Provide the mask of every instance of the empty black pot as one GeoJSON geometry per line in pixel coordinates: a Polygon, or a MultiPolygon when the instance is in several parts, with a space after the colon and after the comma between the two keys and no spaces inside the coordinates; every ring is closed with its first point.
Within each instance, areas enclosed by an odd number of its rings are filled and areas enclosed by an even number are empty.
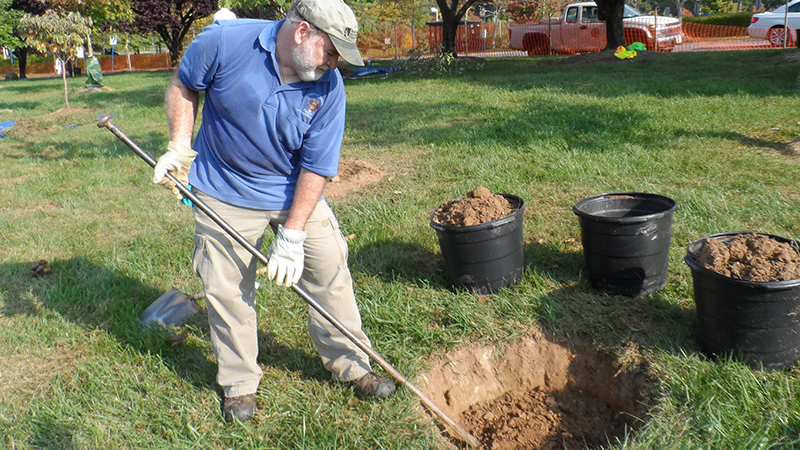
{"type": "Polygon", "coordinates": [[[627,192],[602,194],[582,199],[574,205],[573,211],[578,217],[589,280],[593,288],[608,294],[634,297],[655,291],[666,285],[673,213],[679,205],[670,198],[656,194],[627,192]]]}
{"type": "Polygon", "coordinates": [[[506,198],[516,210],[504,217],[473,226],[453,226],[439,224],[433,220],[435,211],[431,215],[430,225],[436,232],[444,259],[447,283],[451,289],[463,288],[478,294],[493,294],[501,289],[515,285],[521,277],[524,269],[523,246],[523,213],[525,204],[521,197],[509,194],[498,194],[506,198]]]}
{"type": "MultiPolygon", "coordinates": [[[[701,351],[708,356],[729,355],[740,358],[752,368],[782,369],[795,365],[800,353],[800,279],[783,281],[755,282],[727,277],[700,265],[696,259],[705,239],[714,238],[726,243],[738,235],[750,232],[728,232],[709,235],[695,241],[688,245],[685,261],[691,270],[693,278],[694,296],[697,312],[697,333],[701,351]]],[[[800,248],[797,242],[786,238],[763,233],[759,233],[780,242],[789,243],[796,249],[800,248]]]]}

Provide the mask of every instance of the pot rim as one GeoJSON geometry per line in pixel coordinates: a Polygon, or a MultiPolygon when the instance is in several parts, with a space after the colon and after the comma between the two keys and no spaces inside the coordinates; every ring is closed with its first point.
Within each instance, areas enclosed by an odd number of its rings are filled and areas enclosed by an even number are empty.
{"type": "MultiPolygon", "coordinates": [[[[441,208],[444,203],[435,208],[430,214],[430,226],[436,230],[440,231],[457,232],[471,232],[498,227],[507,224],[516,220],[517,215],[522,214],[525,207],[525,203],[523,198],[514,194],[502,193],[493,193],[496,195],[500,195],[518,205],[516,209],[507,215],[490,221],[479,224],[467,226],[444,225],[439,223],[434,220],[435,213],[441,208]]],[[[459,200],[467,196],[462,196],[452,199],[451,201],[459,200]]]]}
{"type": "Polygon", "coordinates": [[[789,280],[761,282],[739,279],[726,276],[704,267],[697,262],[694,257],[699,250],[703,242],[709,238],[713,238],[725,241],[724,237],[729,240],[738,235],[746,234],[761,235],[767,236],[780,242],[788,243],[800,253],[800,242],[792,239],[768,233],[752,231],[733,231],[731,232],[723,232],[711,234],[692,241],[686,248],[686,255],[683,261],[691,268],[693,275],[695,272],[735,285],[739,285],[743,287],[758,288],[765,290],[782,290],[800,285],[800,278],[789,280]]]}
{"type": "Polygon", "coordinates": [[[581,218],[584,218],[600,222],[609,222],[627,224],[657,220],[670,214],[679,208],[678,202],[669,197],[659,194],[640,192],[611,192],[585,197],[576,202],[572,209],[574,214],[581,218]],[[661,203],[667,208],[665,210],[651,213],[627,217],[613,217],[591,214],[581,209],[581,207],[591,203],[607,200],[612,200],[614,195],[624,199],[629,196],[632,199],[649,200],[661,203]]]}

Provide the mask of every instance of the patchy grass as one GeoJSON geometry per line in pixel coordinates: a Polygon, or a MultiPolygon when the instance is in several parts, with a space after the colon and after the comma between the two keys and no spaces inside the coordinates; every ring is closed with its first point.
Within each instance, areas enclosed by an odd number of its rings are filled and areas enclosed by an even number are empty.
{"type": "MultiPolygon", "coordinates": [[[[793,448],[800,433],[797,370],[756,372],[735,361],[711,361],[698,353],[690,270],[682,262],[687,243],[717,231],[754,230],[790,237],[800,236],[800,161],[786,148],[800,133],[795,79],[800,67],[794,50],[670,54],[629,64],[571,67],[545,64],[558,58],[489,59],[479,69],[429,79],[402,73],[385,78],[347,81],[348,117],[342,155],[387,170],[380,182],[332,202],[350,244],[352,270],[365,328],[376,350],[413,380],[435,357],[474,342],[507,342],[543,331],[567,341],[580,335],[614,356],[625,367],[646,366],[655,405],[648,423],[635,434],[611,446],[618,449],[706,448],[793,448]],[[680,203],[673,224],[667,287],[637,300],[598,294],[587,284],[574,203],[584,196],[616,191],[645,191],[669,196],[680,203]],[[443,202],[465,194],[479,185],[525,198],[525,274],[515,288],[485,297],[446,290],[441,255],[428,215],[443,202]]],[[[0,396],[1,441],[7,448],[231,448],[396,449],[453,448],[407,388],[386,402],[359,401],[347,387],[331,383],[306,332],[306,306],[288,290],[264,284],[258,291],[260,361],[265,373],[258,395],[260,413],[252,426],[226,426],[221,419],[215,363],[202,313],[179,329],[163,332],[141,328],[137,317],[154,300],[173,286],[192,294],[202,289],[191,268],[193,222],[191,211],[150,180],[151,169],[111,134],[94,126],[104,113],[143,148],[158,157],[168,142],[163,97],[170,73],[114,73],[104,79],[110,90],[70,92],[71,112],[64,112],[60,79],[34,79],[0,83],[1,120],[17,120],[0,142],[0,396]],[[30,267],[45,258],[53,275],[31,279],[30,267]],[[187,336],[173,347],[173,333],[187,336]]]]}

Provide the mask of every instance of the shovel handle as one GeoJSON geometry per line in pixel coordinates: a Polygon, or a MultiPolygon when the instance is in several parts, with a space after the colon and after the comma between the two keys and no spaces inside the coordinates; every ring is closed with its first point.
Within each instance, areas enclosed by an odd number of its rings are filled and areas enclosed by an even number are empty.
{"type": "MultiPolygon", "coordinates": [[[[226,222],[195,195],[182,183],[168,171],[165,176],[172,182],[181,194],[188,199],[197,207],[206,214],[226,232],[264,264],[267,264],[268,260],[262,253],[251,244],[226,222]]],[[[100,128],[107,128],[130,148],[135,153],[152,167],[155,168],[157,161],[146,151],[140,147],[113,123],[110,114],[101,118],[97,125],[100,128]]]]}
{"type": "MultiPolygon", "coordinates": [[[[481,448],[481,443],[465,429],[451,418],[417,387],[412,383],[390,363],[374,350],[365,344],[336,318],[299,286],[293,284],[291,288],[311,307],[383,368],[390,375],[417,395],[421,402],[451,429],[456,431],[454,436],[474,448],[481,448]]],[[[264,264],[268,263],[268,258],[250,243],[209,207],[195,196],[192,192],[171,174],[167,172],[167,178],[174,183],[179,192],[210,218],[241,245],[264,264]]],[[[130,148],[142,159],[154,168],[157,162],[146,151],[141,148],[114,124],[111,120],[111,116],[103,116],[97,124],[98,128],[107,128],[130,148]]]]}

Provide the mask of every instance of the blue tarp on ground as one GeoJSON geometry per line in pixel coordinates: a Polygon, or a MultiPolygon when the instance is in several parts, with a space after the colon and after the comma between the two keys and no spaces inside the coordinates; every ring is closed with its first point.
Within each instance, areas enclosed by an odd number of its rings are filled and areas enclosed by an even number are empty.
{"type": "Polygon", "coordinates": [[[2,130],[10,128],[17,122],[12,120],[11,121],[7,121],[0,123],[0,138],[5,138],[6,136],[2,131],[2,130]]]}
{"type": "Polygon", "coordinates": [[[347,77],[348,79],[356,78],[368,75],[383,73],[389,73],[397,71],[395,67],[387,68],[376,68],[367,67],[363,68],[357,68],[353,70],[353,74],[347,77]]]}

